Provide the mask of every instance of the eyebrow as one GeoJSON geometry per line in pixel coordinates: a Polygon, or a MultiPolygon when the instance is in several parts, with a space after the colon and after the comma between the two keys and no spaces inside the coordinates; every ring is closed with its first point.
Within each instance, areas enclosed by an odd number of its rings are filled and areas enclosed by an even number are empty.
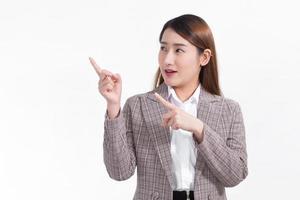
{"type": "MultiPolygon", "coordinates": [[[[186,44],[178,43],[173,43],[173,46],[183,46],[187,47],[187,45],[186,44]]],[[[159,43],[164,44],[165,44],[165,45],[169,43],[162,41],[159,43]]]]}

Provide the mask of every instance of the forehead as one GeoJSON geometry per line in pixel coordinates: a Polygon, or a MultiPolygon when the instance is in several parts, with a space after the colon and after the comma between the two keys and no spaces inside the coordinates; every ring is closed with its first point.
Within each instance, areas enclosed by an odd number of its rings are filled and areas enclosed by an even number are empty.
{"type": "Polygon", "coordinates": [[[161,43],[164,44],[176,46],[191,46],[190,42],[185,39],[178,34],[173,30],[169,28],[168,28],[164,31],[161,41],[161,43]]]}

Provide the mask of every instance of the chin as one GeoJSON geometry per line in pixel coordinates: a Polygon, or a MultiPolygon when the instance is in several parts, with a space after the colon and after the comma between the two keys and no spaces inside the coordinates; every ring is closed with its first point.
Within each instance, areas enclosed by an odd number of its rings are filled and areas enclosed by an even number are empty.
{"type": "Polygon", "coordinates": [[[173,81],[164,81],[166,85],[167,85],[171,87],[176,87],[178,84],[173,81]]]}
{"type": "Polygon", "coordinates": [[[164,74],[162,75],[164,80],[165,84],[172,87],[176,87],[176,86],[180,85],[180,80],[178,80],[178,77],[172,78],[171,79],[167,77],[164,76],[164,74]]]}

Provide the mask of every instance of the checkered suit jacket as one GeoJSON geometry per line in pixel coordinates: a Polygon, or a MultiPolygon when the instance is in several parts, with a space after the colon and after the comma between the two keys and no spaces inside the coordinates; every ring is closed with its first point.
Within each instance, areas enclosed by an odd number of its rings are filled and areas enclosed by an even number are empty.
{"type": "MultiPolygon", "coordinates": [[[[142,94],[135,95],[128,98],[123,108],[119,113],[117,117],[113,119],[109,119],[107,111],[105,112],[103,149],[104,157],[104,162],[109,175],[112,178],[119,181],[127,179],[133,175],[137,166],[137,185],[133,200],[172,200],[173,191],[175,180],[171,172],[170,131],[168,127],[161,126],[162,116],[168,110],[154,97],[154,92],[156,92],[166,99],[168,94],[167,85],[163,83],[152,91],[142,94]]],[[[195,200],[205,200],[210,199],[222,200],[226,199],[225,188],[234,186],[241,182],[248,175],[244,124],[241,109],[239,105],[236,101],[216,95],[213,95],[201,87],[197,109],[197,118],[204,122],[204,138],[203,142],[197,145],[197,159],[195,168],[194,196],[195,200]]]]}

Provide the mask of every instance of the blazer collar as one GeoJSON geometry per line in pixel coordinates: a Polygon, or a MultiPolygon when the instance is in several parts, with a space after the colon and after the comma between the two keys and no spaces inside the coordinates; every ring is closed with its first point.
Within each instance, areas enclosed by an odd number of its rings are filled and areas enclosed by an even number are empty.
{"type": "MultiPolygon", "coordinates": [[[[148,93],[147,98],[151,99],[152,100],[157,102],[158,101],[154,94],[155,92],[159,94],[165,99],[169,98],[168,97],[168,86],[163,82],[160,86],[156,88],[152,91],[148,93]]],[[[198,99],[198,106],[199,108],[199,103],[204,101],[208,103],[211,102],[213,102],[215,100],[215,96],[207,91],[200,83],[200,93],[198,99]]]]}

